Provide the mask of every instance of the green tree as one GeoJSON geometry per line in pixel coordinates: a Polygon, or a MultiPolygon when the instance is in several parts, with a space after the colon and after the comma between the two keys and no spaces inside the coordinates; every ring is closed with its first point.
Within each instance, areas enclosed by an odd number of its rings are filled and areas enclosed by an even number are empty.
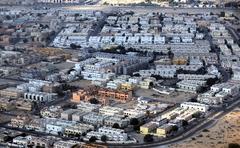
{"type": "Polygon", "coordinates": [[[236,143],[229,143],[228,148],[240,148],[240,145],[236,143]]]}
{"type": "Polygon", "coordinates": [[[187,126],[188,124],[189,123],[185,120],[182,121],[182,126],[187,126]]]}
{"type": "Polygon", "coordinates": [[[77,47],[77,45],[73,43],[71,43],[70,46],[72,49],[76,49],[77,47]]]}
{"type": "Polygon", "coordinates": [[[146,112],[146,116],[149,117],[151,116],[151,113],[148,109],[146,112]]]}
{"type": "Polygon", "coordinates": [[[220,17],[225,17],[225,12],[223,10],[220,14],[220,17]]]}
{"type": "Polygon", "coordinates": [[[118,123],[114,123],[112,127],[113,128],[120,128],[119,124],[118,123]]]}
{"type": "Polygon", "coordinates": [[[5,16],[7,20],[10,20],[12,18],[8,15],[5,16]]]}
{"type": "Polygon", "coordinates": [[[144,142],[153,142],[154,140],[152,135],[148,134],[144,136],[144,142]]]}
{"type": "Polygon", "coordinates": [[[138,132],[140,130],[140,126],[138,125],[134,125],[133,129],[138,132]]]}
{"type": "Polygon", "coordinates": [[[95,136],[91,136],[93,137],[90,137],[89,142],[94,143],[92,142],[96,142],[97,138],[95,136]]]}
{"type": "Polygon", "coordinates": [[[82,136],[86,136],[86,135],[85,131],[83,134],[82,132],[82,136]]]}
{"type": "Polygon", "coordinates": [[[191,116],[194,118],[198,118],[202,115],[200,113],[196,113],[191,116]]]}
{"type": "Polygon", "coordinates": [[[138,125],[139,124],[139,120],[136,118],[131,118],[130,123],[132,125],[138,125]]]}
{"type": "Polygon", "coordinates": [[[96,98],[92,98],[88,101],[92,104],[99,104],[99,102],[96,98]]]}
{"type": "Polygon", "coordinates": [[[107,140],[107,136],[106,135],[102,135],[101,137],[101,141],[106,142],[107,140]]]}
{"type": "Polygon", "coordinates": [[[172,128],[172,131],[177,132],[178,130],[178,126],[174,125],[172,128]]]}

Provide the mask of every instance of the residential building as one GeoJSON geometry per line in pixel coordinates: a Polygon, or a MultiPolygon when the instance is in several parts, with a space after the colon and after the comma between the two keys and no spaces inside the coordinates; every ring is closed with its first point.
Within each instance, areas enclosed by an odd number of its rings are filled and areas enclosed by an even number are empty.
{"type": "Polygon", "coordinates": [[[127,109],[123,111],[124,115],[125,115],[131,118],[137,118],[140,117],[138,118],[145,117],[145,112],[136,110],[137,109],[127,109]]]}
{"type": "Polygon", "coordinates": [[[61,106],[49,106],[51,107],[46,107],[41,110],[40,113],[42,117],[47,118],[59,118],[61,116],[61,112],[63,112],[63,110],[61,106]]]}
{"type": "Polygon", "coordinates": [[[108,140],[111,141],[126,141],[128,140],[128,136],[126,132],[125,134],[124,131],[125,130],[119,129],[108,127],[103,127],[99,128],[97,132],[93,131],[89,132],[86,137],[88,138],[92,138],[90,137],[94,136],[98,139],[102,139],[100,138],[104,135],[106,135],[108,140]]]}
{"type": "Polygon", "coordinates": [[[21,128],[25,127],[26,124],[27,126],[27,122],[28,124],[31,120],[29,117],[25,116],[18,116],[16,117],[11,119],[10,125],[13,127],[16,127],[21,128]]]}
{"type": "Polygon", "coordinates": [[[59,3],[63,4],[72,3],[78,3],[81,1],[79,0],[37,0],[38,3],[57,3],[55,4],[59,3]]]}
{"type": "Polygon", "coordinates": [[[35,147],[49,147],[53,146],[53,142],[54,143],[56,139],[55,139],[51,137],[38,137],[32,136],[30,141],[29,144],[30,146],[35,147]]]}
{"type": "Polygon", "coordinates": [[[32,111],[32,110],[34,106],[35,105],[31,102],[24,100],[23,100],[19,99],[21,100],[16,100],[15,104],[16,108],[21,110],[32,111]]]}
{"type": "Polygon", "coordinates": [[[13,98],[19,98],[23,96],[24,92],[21,90],[14,88],[10,87],[5,89],[0,90],[0,94],[2,97],[13,98]]]}
{"type": "Polygon", "coordinates": [[[0,101],[0,110],[3,111],[7,111],[11,110],[15,108],[14,103],[15,102],[10,99],[6,98],[1,98],[0,101]]]}
{"type": "Polygon", "coordinates": [[[141,126],[140,127],[140,133],[145,135],[148,134],[156,132],[155,131],[159,126],[160,125],[154,122],[150,122],[145,124],[141,126]]]}
{"type": "Polygon", "coordinates": [[[64,131],[64,134],[67,135],[75,135],[75,136],[79,135],[79,136],[83,134],[84,132],[85,134],[88,133],[90,131],[94,130],[94,126],[87,124],[78,123],[78,124],[70,126],[67,126],[64,131]]]}
{"type": "Polygon", "coordinates": [[[86,112],[98,111],[101,106],[100,104],[92,104],[88,102],[82,102],[82,101],[78,103],[77,106],[78,109],[83,111],[86,112]]]}
{"type": "Polygon", "coordinates": [[[50,102],[54,100],[55,98],[56,100],[57,95],[56,93],[52,93],[38,92],[28,92],[24,93],[24,99],[29,100],[35,102],[43,102],[47,103],[45,102],[50,102]]]}
{"type": "Polygon", "coordinates": [[[177,90],[182,91],[191,92],[196,93],[201,90],[202,87],[206,85],[206,81],[200,80],[183,80],[179,82],[178,81],[177,85],[179,89],[177,90]]]}
{"type": "Polygon", "coordinates": [[[78,111],[74,113],[70,116],[73,116],[71,117],[72,121],[77,121],[78,122],[82,121],[84,115],[88,114],[87,110],[86,112],[81,110],[82,111],[78,111]]]}
{"type": "Polygon", "coordinates": [[[110,116],[110,117],[105,119],[104,121],[104,125],[107,126],[111,127],[115,124],[117,123],[118,124],[120,128],[124,128],[128,126],[130,122],[130,118],[127,118],[115,116],[110,116]]]}
{"type": "Polygon", "coordinates": [[[52,119],[54,120],[49,120],[46,124],[46,132],[49,133],[57,135],[60,133],[64,134],[62,133],[64,133],[64,129],[69,126],[71,126],[77,123],[74,123],[76,122],[70,121],[56,119],[52,119]]]}
{"type": "Polygon", "coordinates": [[[182,102],[180,106],[183,108],[188,109],[193,109],[203,112],[207,112],[209,108],[209,106],[207,105],[195,102],[184,102],[183,104],[182,102]]]}
{"type": "Polygon", "coordinates": [[[211,75],[205,74],[207,75],[203,75],[195,74],[197,75],[193,74],[179,74],[178,73],[177,78],[181,80],[183,79],[192,80],[204,80],[212,78],[213,79],[217,77],[215,75],[211,75]]]}
{"type": "Polygon", "coordinates": [[[119,115],[123,114],[123,109],[122,108],[107,106],[105,106],[99,109],[99,113],[103,114],[104,115],[112,116],[119,115]]]}
{"type": "Polygon", "coordinates": [[[109,116],[104,115],[96,113],[92,113],[94,112],[87,114],[83,116],[83,122],[86,123],[94,125],[104,125],[105,118],[106,120],[109,116]]]}
{"type": "Polygon", "coordinates": [[[172,129],[172,125],[168,124],[165,124],[157,128],[156,133],[156,135],[160,137],[164,137],[164,138],[168,136],[168,135],[171,131],[172,129]]]}
{"type": "Polygon", "coordinates": [[[27,137],[19,136],[14,138],[13,137],[12,143],[9,143],[8,146],[17,147],[27,147],[28,143],[29,144],[31,137],[32,136],[25,136],[27,137]]]}
{"type": "Polygon", "coordinates": [[[61,119],[66,120],[72,120],[72,117],[74,113],[78,112],[78,110],[76,109],[70,109],[63,111],[61,114],[61,119]]]}
{"type": "Polygon", "coordinates": [[[54,148],[71,148],[80,144],[80,142],[75,141],[71,140],[65,141],[59,140],[61,141],[54,142],[53,147],[54,148]]]}

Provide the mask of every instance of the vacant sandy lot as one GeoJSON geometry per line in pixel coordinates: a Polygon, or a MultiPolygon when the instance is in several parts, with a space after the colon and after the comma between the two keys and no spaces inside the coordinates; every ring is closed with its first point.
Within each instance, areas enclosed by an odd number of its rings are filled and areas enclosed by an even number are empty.
{"type": "Polygon", "coordinates": [[[142,89],[140,88],[135,91],[135,96],[137,97],[142,96],[152,98],[154,98],[160,101],[172,103],[181,103],[190,99],[194,97],[195,95],[196,97],[196,94],[184,92],[175,92],[169,95],[160,94],[155,91],[151,89],[142,89]]]}
{"type": "Polygon", "coordinates": [[[86,88],[94,85],[91,84],[91,81],[85,80],[77,80],[75,81],[74,81],[70,83],[72,86],[76,86],[82,88],[86,88]]]}
{"type": "Polygon", "coordinates": [[[187,140],[182,143],[170,145],[169,147],[174,148],[200,148],[227,148],[229,143],[236,143],[240,144],[240,108],[238,108],[224,116],[223,118],[219,120],[217,124],[211,128],[206,132],[202,132],[191,138],[187,140]]]}

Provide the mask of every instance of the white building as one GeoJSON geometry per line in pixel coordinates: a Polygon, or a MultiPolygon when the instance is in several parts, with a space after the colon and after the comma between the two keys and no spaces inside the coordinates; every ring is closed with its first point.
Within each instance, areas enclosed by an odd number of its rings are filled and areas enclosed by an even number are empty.
{"type": "Polygon", "coordinates": [[[90,35],[89,40],[88,42],[90,47],[99,48],[101,44],[101,36],[91,36],[90,35]]]}
{"type": "Polygon", "coordinates": [[[127,117],[133,118],[141,116],[145,116],[145,112],[134,109],[127,109],[123,111],[124,115],[129,116],[127,117]]]}
{"type": "Polygon", "coordinates": [[[126,141],[128,140],[128,136],[126,132],[125,134],[124,131],[125,130],[119,129],[108,127],[102,127],[100,128],[99,128],[97,132],[93,131],[89,132],[86,137],[88,138],[92,138],[90,137],[94,136],[98,139],[100,140],[103,135],[107,136],[107,139],[110,141],[126,141]]]}
{"type": "Polygon", "coordinates": [[[98,111],[101,106],[100,104],[92,104],[88,102],[81,102],[83,101],[79,102],[79,104],[77,104],[77,108],[82,111],[87,112],[98,111]]]}
{"type": "Polygon", "coordinates": [[[76,141],[71,140],[65,141],[59,140],[61,141],[54,142],[53,148],[71,148],[81,143],[76,141]]]}
{"type": "Polygon", "coordinates": [[[86,123],[94,125],[103,125],[104,124],[104,120],[110,116],[102,115],[103,114],[93,113],[94,112],[90,113],[86,115],[83,116],[83,122],[86,123]]]}
{"type": "Polygon", "coordinates": [[[38,0],[39,3],[78,3],[81,1],[79,0],[38,0]]]}
{"type": "Polygon", "coordinates": [[[227,82],[228,83],[224,83],[216,84],[212,86],[211,87],[211,91],[215,92],[216,94],[217,92],[216,96],[221,94],[222,95],[228,95],[235,96],[239,94],[239,88],[240,88],[239,84],[238,84],[227,82]]]}
{"type": "Polygon", "coordinates": [[[109,81],[107,84],[106,88],[115,89],[119,89],[121,85],[122,84],[115,81],[109,81]]]}
{"type": "Polygon", "coordinates": [[[223,92],[229,95],[234,96],[238,95],[239,93],[239,83],[238,85],[236,84],[227,83],[229,84],[225,85],[223,89],[222,90],[223,92]]]}
{"type": "Polygon", "coordinates": [[[139,73],[141,76],[145,76],[145,77],[147,76],[156,75],[167,78],[173,78],[176,74],[176,69],[174,68],[162,68],[164,69],[159,70],[161,69],[154,70],[156,69],[144,70],[140,70],[139,73]]]}
{"type": "Polygon", "coordinates": [[[192,80],[204,80],[212,78],[216,78],[216,76],[214,75],[210,75],[206,74],[206,75],[192,74],[179,74],[178,73],[177,78],[181,80],[183,79],[192,80]]]}
{"type": "Polygon", "coordinates": [[[156,69],[158,70],[173,69],[180,70],[180,69],[188,71],[196,71],[203,67],[202,65],[156,65],[156,69]]]}
{"type": "Polygon", "coordinates": [[[165,44],[165,37],[158,36],[154,36],[154,44],[165,44]]]}
{"type": "Polygon", "coordinates": [[[101,73],[98,71],[85,71],[81,72],[81,73],[84,79],[88,80],[97,81],[103,81],[108,80],[114,77],[116,75],[113,73],[101,73]]]}
{"type": "Polygon", "coordinates": [[[119,127],[123,128],[128,126],[130,122],[130,118],[127,118],[115,116],[112,116],[110,117],[106,119],[105,118],[104,125],[107,126],[112,127],[113,125],[117,123],[119,126],[119,127]]]}
{"type": "Polygon", "coordinates": [[[48,120],[46,124],[46,132],[49,133],[57,135],[57,134],[62,133],[62,134],[64,133],[64,129],[68,126],[70,126],[76,124],[75,122],[71,121],[62,120],[56,119],[51,119],[53,120],[48,120]]]}
{"type": "Polygon", "coordinates": [[[139,84],[139,82],[143,79],[140,77],[132,77],[128,79],[128,83],[129,82],[133,84],[139,84]]]}
{"type": "Polygon", "coordinates": [[[240,67],[233,67],[232,72],[233,70],[233,78],[231,79],[236,80],[240,80],[240,67]]]}
{"type": "Polygon", "coordinates": [[[151,36],[141,36],[141,44],[152,44],[153,42],[153,37],[151,36]]]}
{"type": "Polygon", "coordinates": [[[84,111],[80,110],[82,111],[78,111],[72,114],[72,121],[77,121],[78,122],[82,121],[84,115],[85,115],[89,113],[84,111]]]}
{"type": "Polygon", "coordinates": [[[132,45],[139,44],[140,38],[139,36],[129,36],[127,42],[128,44],[132,45]]]}
{"type": "Polygon", "coordinates": [[[188,91],[193,92],[195,93],[199,91],[205,84],[206,86],[206,81],[196,80],[183,80],[179,82],[178,81],[177,85],[179,89],[177,90],[188,91]]]}
{"type": "Polygon", "coordinates": [[[24,93],[24,99],[31,101],[38,102],[49,102],[54,100],[55,98],[56,100],[57,95],[56,93],[52,93],[38,92],[26,92],[28,93],[24,93]]]}
{"type": "Polygon", "coordinates": [[[84,133],[88,133],[86,132],[94,130],[94,126],[87,124],[78,123],[78,124],[70,126],[67,126],[64,130],[64,134],[69,135],[82,135],[84,133]]]}
{"type": "Polygon", "coordinates": [[[23,147],[27,147],[31,139],[31,136],[21,137],[23,136],[20,136],[13,138],[11,145],[10,143],[7,145],[15,147],[21,147],[19,148],[23,147]]]}
{"type": "Polygon", "coordinates": [[[107,106],[105,106],[99,109],[99,113],[103,114],[104,115],[112,116],[119,115],[123,114],[123,109],[122,108],[107,106]]]}
{"type": "Polygon", "coordinates": [[[69,109],[64,111],[61,113],[61,119],[66,120],[72,120],[72,115],[80,110],[74,109],[69,109]]]}
{"type": "Polygon", "coordinates": [[[200,97],[199,95],[197,99],[198,101],[198,102],[210,105],[217,105],[222,104],[223,100],[223,98],[222,97],[208,96],[200,95],[200,97]]]}
{"type": "Polygon", "coordinates": [[[183,104],[182,102],[180,106],[183,108],[188,109],[193,109],[203,112],[207,112],[209,108],[209,106],[204,104],[193,102],[184,102],[183,104]]]}

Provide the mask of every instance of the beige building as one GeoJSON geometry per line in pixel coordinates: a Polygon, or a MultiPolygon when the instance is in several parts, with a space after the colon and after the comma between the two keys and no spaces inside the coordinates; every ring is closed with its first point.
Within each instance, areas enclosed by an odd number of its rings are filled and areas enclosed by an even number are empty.
{"type": "Polygon", "coordinates": [[[0,90],[0,96],[10,98],[18,98],[22,96],[23,96],[23,91],[19,90],[15,88],[9,87],[11,88],[5,88],[7,89],[0,90]]]}
{"type": "Polygon", "coordinates": [[[24,125],[26,125],[31,121],[30,117],[26,116],[18,116],[16,117],[11,119],[10,125],[13,127],[17,127],[22,128],[26,126],[24,125]]]}
{"type": "Polygon", "coordinates": [[[59,106],[50,106],[52,107],[47,107],[42,109],[40,112],[41,116],[47,118],[59,118],[60,117],[62,112],[63,112],[63,109],[59,106]]]}
{"type": "Polygon", "coordinates": [[[163,137],[167,137],[167,135],[171,132],[172,126],[173,125],[165,124],[157,128],[156,135],[156,136],[163,137]]]}
{"type": "Polygon", "coordinates": [[[14,101],[9,100],[11,99],[4,98],[0,98],[0,111],[7,111],[11,110],[15,108],[14,103],[14,101]]]}
{"type": "Polygon", "coordinates": [[[150,123],[147,123],[141,126],[140,129],[140,133],[146,135],[146,134],[155,133],[156,130],[159,125],[153,122],[148,122],[150,123]]]}
{"type": "Polygon", "coordinates": [[[35,147],[39,147],[48,148],[52,147],[54,142],[55,142],[56,139],[54,139],[50,137],[36,137],[32,136],[32,138],[29,143],[30,143],[31,146],[35,148],[35,147]]]}

